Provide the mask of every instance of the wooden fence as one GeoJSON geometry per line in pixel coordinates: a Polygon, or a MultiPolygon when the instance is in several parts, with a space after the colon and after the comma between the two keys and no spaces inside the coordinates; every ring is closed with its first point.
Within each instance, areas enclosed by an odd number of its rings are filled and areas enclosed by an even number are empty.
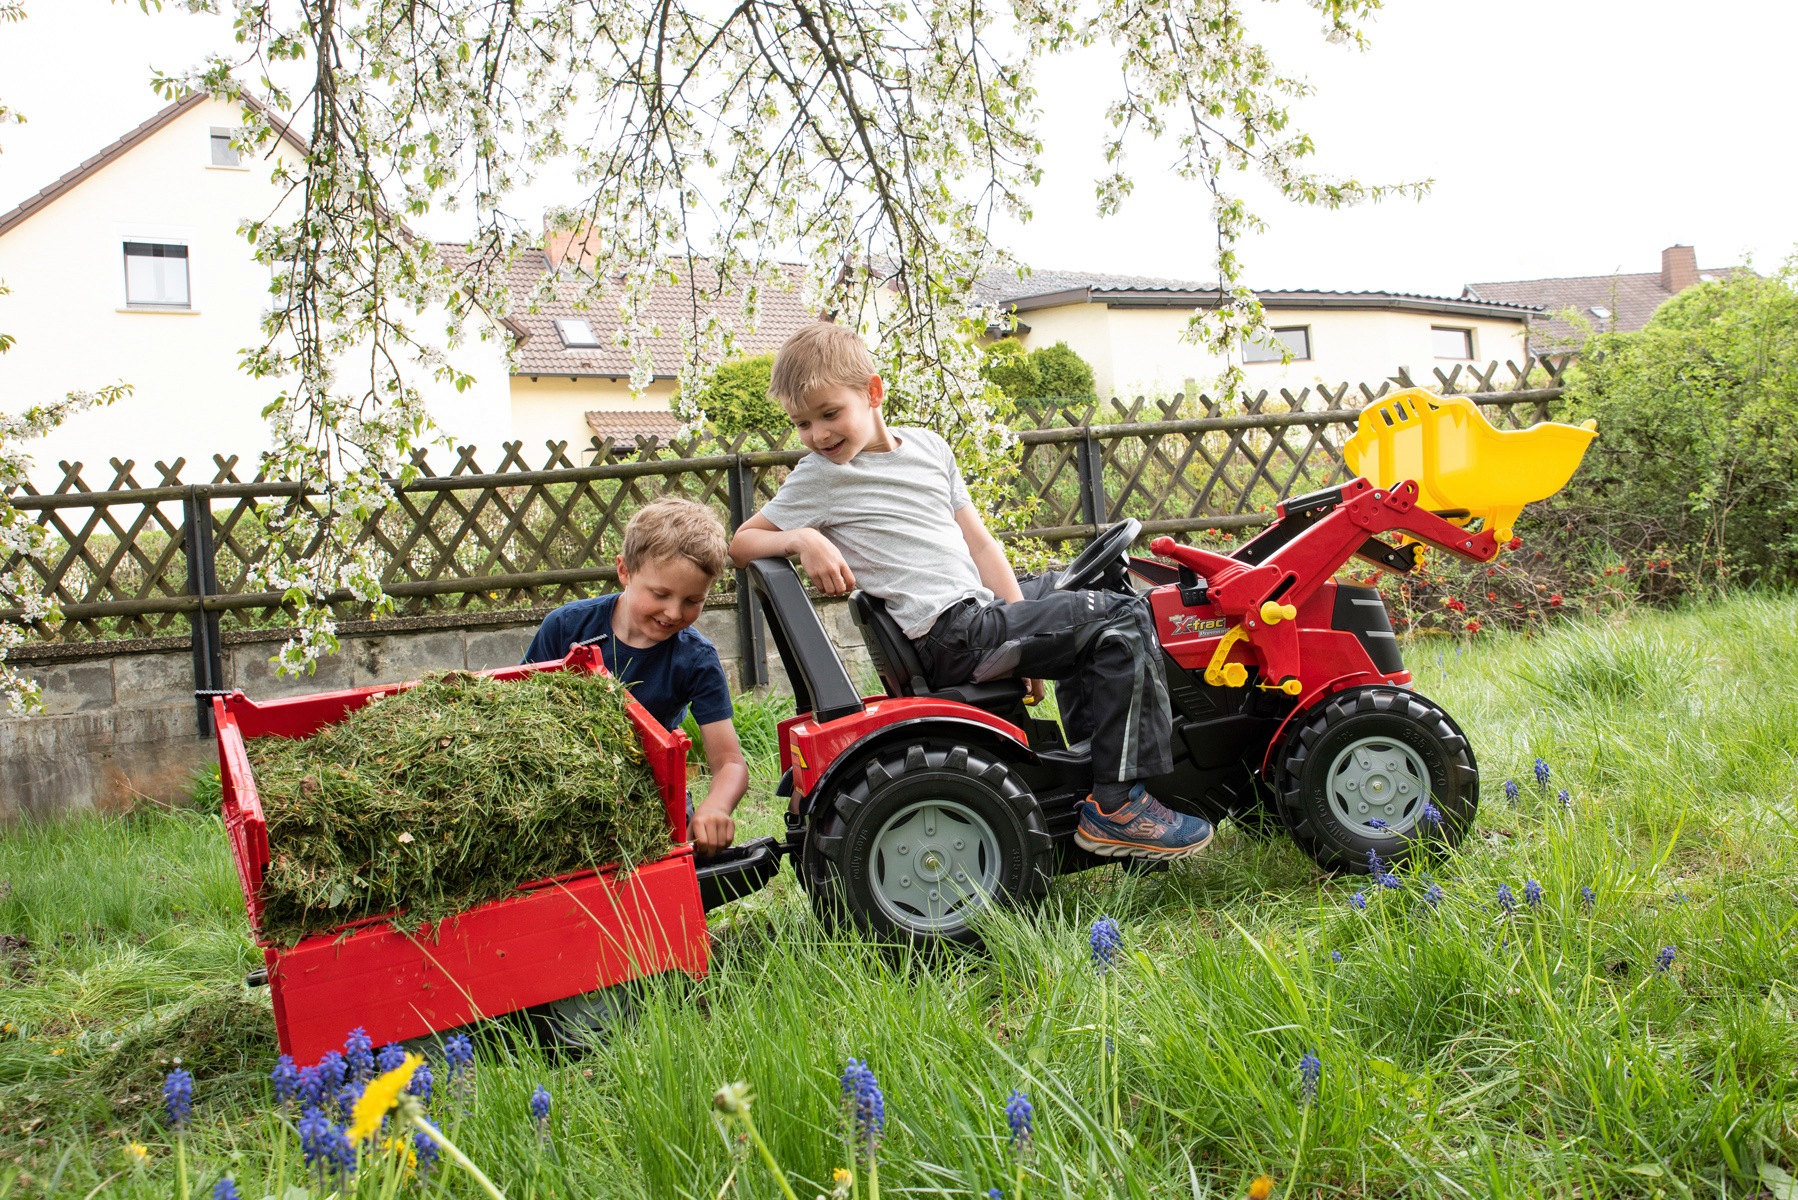
{"type": "MultiPolygon", "coordinates": [[[[591,464],[577,466],[566,443],[551,443],[541,468],[526,462],[522,443],[506,443],[500,463],[484,471],[471,448],[460,448],[446,471],[417,453],[418,478],[398,490],[395,503],[360,531],[385,559],[384,586],[402,614],[543,607],[611,586],[624,524],[644,502],[673,491],[708,503],[732,529],[768,499],[804,452],[789,430],[727,439],[709,435],[625,445],[595,440],[591,464]]],[[[999,536],[1061,542],[1091,536],[1099,525],[1131,516],[1143,521],[1145,536],[1259,526],[1279,499],[1328,486],[1346,475],[1340,451],[1363,405],[1413,381],[1403,373],[1379,384],[1256,394],[1229,405],[1206,398],[1031,409],[1020,415],[1018,466],[1008,483],[1015,520],[999,536]]],[[[63,610],[62,624],[32,626],[34,641],[74,642],[189,634],[194,648],[196,689],[216,687],[223,630],[288,624],[279,593],[257,589],[254,580],[269,547],[268,518],[314,500],[292,481],[240,477],[238,459],[218,457],[206,482],[185,481],[186,462],[156,463],[147,479],[134,461],[114,458],[103,486],[89,486],[82,463],[62,463],[63,480],[48,494],[28,489],[10,499],[51,533],[50,551],[27,565],[63,610]]],[[[1561,392],[1569,357],[1435,371],[1434,388],[1473,397],[1499,427],[1524,427],[1544,418],[1561,392]]],[[[746,680],[766,682],[759,616],[739,588],[746,680]]],[[[366,615],[345,595],[333,597],[343,619],[366,615]]]]}

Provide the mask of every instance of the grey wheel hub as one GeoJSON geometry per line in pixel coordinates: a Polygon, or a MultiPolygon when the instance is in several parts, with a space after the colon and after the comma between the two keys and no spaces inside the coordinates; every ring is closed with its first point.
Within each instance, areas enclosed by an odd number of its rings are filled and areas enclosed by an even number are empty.
{"type": "Polygon", "coordinates": [[[1339,818],[1358,833],[1370,837],[1400,837],[1415,829],[1430,793],[1429,773],[1422,759],[1410,746],[1384,735],[1360,738],[1346,746],[1332,762],[1326,784],[1330,806],[1339,818]]]}
{"type": "Polygon", "coordinates": [[[998,841],[990,826],[976,811],[956,801],[931,799],[912,803],[895,812],[876,834],[872,846],[872,894],[885,916],[914,932],[937,934],[963,929],[971,912],[985,907],[998,888],[999,864],[998,841]]]}

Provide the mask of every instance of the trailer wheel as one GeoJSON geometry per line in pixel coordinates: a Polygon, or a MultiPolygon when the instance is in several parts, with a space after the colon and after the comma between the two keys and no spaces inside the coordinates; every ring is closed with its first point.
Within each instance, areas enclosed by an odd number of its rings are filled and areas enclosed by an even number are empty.
{"type": "Polygon", "coordinates": [[[812,897],[821,917],[845,917],[870,935],[923,948],[941,943],[975,944],[978,940],[969,920],[992,903],[1026,904],[1040,898],[1053,871],[1053,843],[1034,795],[1000,758],[981,748],[912,743],[877,750],[834,795],[824,797],[807,848],[815,848],[812,897]]]}
{"type": "Polygon", "coordinates": [[[1332,697],[1299,725],[1280,751],[1274,789],[1287,827],[1296,843],[1326,869],[1367,872],[1369,850],[1388,862],[1403,862],[1424,843],[1455,846],[1473,825],[1478,803],[1478,773],[1473,751],[1462,731],[1442,708],[1420,695],[1394,687],[1376,686],[1349,690],[1332,697]],[[1430,821],[1426,806],[1432,805],[1440,820],[1430,821]]]}

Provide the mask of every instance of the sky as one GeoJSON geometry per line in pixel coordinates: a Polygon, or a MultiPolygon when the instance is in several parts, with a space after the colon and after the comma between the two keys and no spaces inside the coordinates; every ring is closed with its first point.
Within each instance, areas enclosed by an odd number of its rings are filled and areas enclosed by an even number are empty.
{"type": "MultiPolygon", "coordinates": [[[[1244,248],[1246,280],[1256,287],[1402,291],[1454,296],[1468,282],[1658,270],[1664,246],[1696,245],[1701,267],[1732,265],[1750,257],[1765,272],[1798,249],[1798,160],[1789,48],[1798,42],[1798,5],[1752,0],[1389,0],[1372,25],[1370,51],[1326,45],[1315,13],[1299,2],[1249,3],[1251,19],[1285,71],[1305,77],[1318,91],[1295,105],[1296,124],[1317,140],[1316,169],[1369,182],[1435,181],[1428,197],[1332,213],[1281,202],[1250,176],[1242,182],[1269,228],[1244,248]]],[[[0,27],[0,101],[27,115],[28,125],[0,128],[0,212],[12,207],[161,107],[148,85],[152,67],[175,70],[229,44],[226,20],[103,0],[26,0],[27,21],[0,27]]],[[[1119,216],[1101,220],[1094,212],[1092,180],[1101,170],[1103,58],[1053,60],[1041,73],[1044,176],[1031,223],[1000,231],[1009,248],[1036,268],[1138,274],[1201,281],[1212,277],[1208,197],[1198,185],[1176,179],[1152,144],[1138,147],[1131,161],[1138,187],[1119,216]]],[[[532,224],[545,204],[579,199],[565,180],[546,177],[508,205],[532,224]]],[[[453,219],[445,217],[432,236],[455,238],[453,219]]]]}

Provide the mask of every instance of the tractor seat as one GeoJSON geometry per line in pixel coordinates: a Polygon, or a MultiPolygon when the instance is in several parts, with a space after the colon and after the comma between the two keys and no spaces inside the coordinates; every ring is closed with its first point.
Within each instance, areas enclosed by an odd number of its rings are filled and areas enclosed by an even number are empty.
{"type": "Polygon", "coordinates": [[[971,682],[938,690],[929,687],[921,661],[913,644],[903,633],[889,613],[883,600],[857,589],[849,595],[849,608],[888,695],[937,698],[1000,712],[1014,708],[1021,703],[1025,690],[1022,680],[1006,679],[980,683],[971,682]]]}

